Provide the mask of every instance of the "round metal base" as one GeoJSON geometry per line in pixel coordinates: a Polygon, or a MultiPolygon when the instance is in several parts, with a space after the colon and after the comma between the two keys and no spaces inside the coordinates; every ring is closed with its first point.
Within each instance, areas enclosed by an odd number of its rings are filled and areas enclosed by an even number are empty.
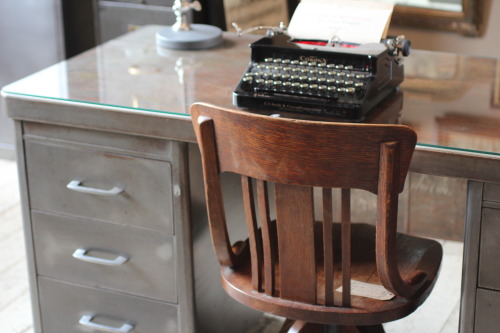
{"type": "Polygon", "coordinates": [[[198,24],[190,24],[191,30],[185,31],[174,31],[171,26],[163,29],[156,33],[156,41],[157,45],[163,47],[171,49],[187,50],[191,50],[211,48],[219,45],[222,41],[222,30],[217,27],[208,25],[198,24]]]}

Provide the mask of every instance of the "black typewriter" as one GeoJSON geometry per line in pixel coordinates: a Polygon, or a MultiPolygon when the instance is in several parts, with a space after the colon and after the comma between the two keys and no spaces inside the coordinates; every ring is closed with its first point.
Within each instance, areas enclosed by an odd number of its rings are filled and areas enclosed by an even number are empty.
{"type": "Polygon", "coordinates": [[[404,70],[402,57],[409,54],[410,44],[404,37],[389,38],[377,43],[355,45],[337,42],[293,40],[285,33],[279,33],[261,39],[251,44],[251,61],[247,70],[238,84],[233,94],[233,104],[243,109],[264,109],[332,117],[353,121],[362,121],[367,113],[399,87],[404,78],[404,70]]]}

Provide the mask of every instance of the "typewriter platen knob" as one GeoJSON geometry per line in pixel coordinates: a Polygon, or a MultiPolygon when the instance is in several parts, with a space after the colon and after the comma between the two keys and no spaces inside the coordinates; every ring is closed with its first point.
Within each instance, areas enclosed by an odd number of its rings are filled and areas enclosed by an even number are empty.
{"type": "Polygon", "coordinates": [[[401,49],[402,55],[406,57],[407,56],[410,54],[411,48],[411,41],[405,39],[401,41],[401,49]]]}

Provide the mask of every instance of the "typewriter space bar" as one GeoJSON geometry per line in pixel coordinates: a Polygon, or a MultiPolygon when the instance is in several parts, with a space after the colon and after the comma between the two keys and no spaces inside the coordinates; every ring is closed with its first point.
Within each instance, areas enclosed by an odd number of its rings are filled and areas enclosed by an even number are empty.
{"type": "Polygon", "coordinates": [[[292,99],[302,101],[328,102],[329,101],[335,100],[338,98],[335,96],[314,96],[302,94],[283,93],[271,91],[261,90],[256,90],[256,97],[272,97],[292,99]]]}

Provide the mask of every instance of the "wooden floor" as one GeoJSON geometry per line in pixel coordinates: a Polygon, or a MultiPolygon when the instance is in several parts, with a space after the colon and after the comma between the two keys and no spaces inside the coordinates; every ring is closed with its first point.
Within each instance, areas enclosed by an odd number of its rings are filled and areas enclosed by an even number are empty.
{"type": "MultiPolygon", "coordinates": [[[[31,314],[29,291],[27,275],[18,188],[16,164],[12,161],[0,160],[0,304],[0,332],[5,333],[33,333],[31,314]]],[[[384,325],[387,333],[458,333],[460,285],[463,244],[458,242],[444,241],[443,245],[445,253],[440,276],[433,292],[427,301],[413,314],[407,318],[394,322],[384,325]]],[[[262,321],[250,333],[266,333],[277,332],[276,328],[279,323],[278,319],[271,317],[263,317],[262,321]]],[[[62,332],[45,332],[49,333],[64,333],[62,332]]]]}

